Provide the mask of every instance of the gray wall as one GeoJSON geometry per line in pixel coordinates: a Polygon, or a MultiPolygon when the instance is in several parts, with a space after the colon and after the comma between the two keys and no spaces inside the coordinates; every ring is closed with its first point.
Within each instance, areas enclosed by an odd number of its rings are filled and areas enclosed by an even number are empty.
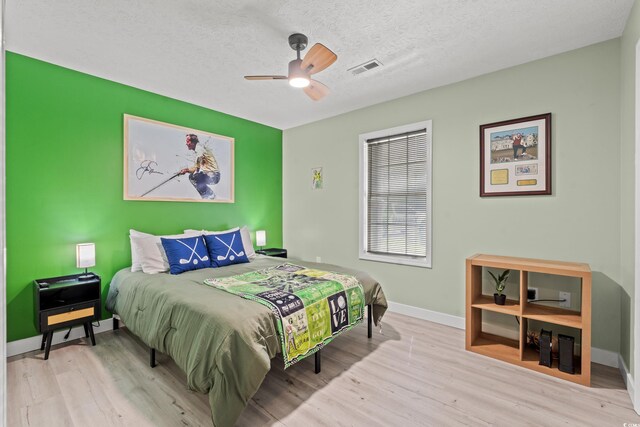
{"type": "Polygon", "coordinates": [[[635,227],[634,220],[635,188],[634,182],[635,144],[635,114],[636,44],[640,36],[640,1],[636,0],[621,40],[621,82],[620,86],[621,100],[621,138],[620,161],[620,186],[621,202],[620,206],[621,274],[621,354],[627,366],[633,373],[633,317],[635,253],[634,240],[635,227]]]}
{"type": "Polygon", "coordinates": [[[381,282],[389,300],[457,316],[464,316],[465,258],[475,253],[484,253],[587,262],[594,272],[593,346],[617,352],[620,346],[620,192],[620,40],[616,39],[461,82],[412,95],[285,131],[283,137],[283,201],[284,243],[292,256],[314,261],[318,255],[323,261],[366,270],[381,282]],[[358,134],[420,121],[433,119],[433,269],[428,269],[358,260],[358,134]],[[479,125],[487,123],[547,112],[553,113],[552,140],[553,196],[479,198],[479,125]],[[311,190],[311,167],[324,167],[324,190],[311,190]]]}

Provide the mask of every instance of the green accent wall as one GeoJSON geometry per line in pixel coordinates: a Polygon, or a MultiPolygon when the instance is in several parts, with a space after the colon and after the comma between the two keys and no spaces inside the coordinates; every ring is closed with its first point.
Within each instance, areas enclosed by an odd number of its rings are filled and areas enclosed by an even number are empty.
{"type": "Polygon", "coordinates": [[[130,265],[130,248],[128,234],[130,228],[158,234],[173,234],[188,228],[222,229],[245,224],[252,229],[266,229],[268,246],[277,247],[282,245],[282,131],[274,128],[54,65],[7,51],[6,64],[6,189],[7,291],[7,338],[12,341],[36,335],[33,317],[33,279],[78,273],[75,264],[75,243],[96,242],[97,266],[91,270],[103,277],[103,300],[108,290],[109,281],[115,272],[130,265]],[[123,200],[123,117],[125,113],[228,136],[235,138],[235,203],[148,202],[123,200]]]}

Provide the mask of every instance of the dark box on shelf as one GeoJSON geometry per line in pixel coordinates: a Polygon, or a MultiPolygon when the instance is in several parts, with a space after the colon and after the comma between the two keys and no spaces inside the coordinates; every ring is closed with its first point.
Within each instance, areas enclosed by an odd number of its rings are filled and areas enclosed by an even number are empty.
{"type": "Polygon", "coordinates": [[[552,365],[552,331],[546,331],[543,329],[541,329],[539,340],[540,352],[540,359],[539,364],[544,366],[551,367],[552,365]]]}
{"type": "Polygon", "coordinates": [[[558,336],[558,341],[559,363],[558,367],[560,371],[571,374],[575,374],[574,359],[574,345],[575,339],[571,336],[560,334],[558,336]]]}

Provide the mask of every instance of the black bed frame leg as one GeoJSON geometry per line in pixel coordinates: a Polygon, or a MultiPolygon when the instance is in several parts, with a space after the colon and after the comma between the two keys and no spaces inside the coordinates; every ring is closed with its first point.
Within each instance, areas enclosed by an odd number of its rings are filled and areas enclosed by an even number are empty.
{"type": "Polygon", "coordinates": [[[113,320],[113,330],[118,330],[119,328],[119,321],[118,319],[114,317],[113,320]]]}
{"type": "Polygon", "coordinates": [[[315,374],[317,374],[321,372],[321,350],[318,350],[315,354],[315,374]]]}
{"type": "Polygon", "coordinates": [[[372,338],[372,323],[373,319],[372,318],[372,305],[370,304],[368,305],[367,306],[367,316],[368,334],[368,338],[372,338]]]}
{"type": "Polygon", "coordinates": [[[150,359],[149,364],[150,362],[150,367],[153,368],[156,366],[155,353],[155,349],[151,348],[150,351],[150,359]]]}

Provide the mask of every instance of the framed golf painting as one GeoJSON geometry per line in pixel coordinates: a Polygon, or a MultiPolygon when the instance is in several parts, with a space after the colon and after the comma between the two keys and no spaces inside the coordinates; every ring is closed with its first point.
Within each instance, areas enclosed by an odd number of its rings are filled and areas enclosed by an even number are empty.
{"type": "Polygon", "coordinates": [[[226,136],[124,114],[124,199],[144,201],[177,201],[234,203],[234,139],[226,136]]]}
{"type": "Polygon", "coordinates": [[[551,113],[486,124],[480,126],[480,197],[497,196],[544,195],[551,195],[551,113]]]}

